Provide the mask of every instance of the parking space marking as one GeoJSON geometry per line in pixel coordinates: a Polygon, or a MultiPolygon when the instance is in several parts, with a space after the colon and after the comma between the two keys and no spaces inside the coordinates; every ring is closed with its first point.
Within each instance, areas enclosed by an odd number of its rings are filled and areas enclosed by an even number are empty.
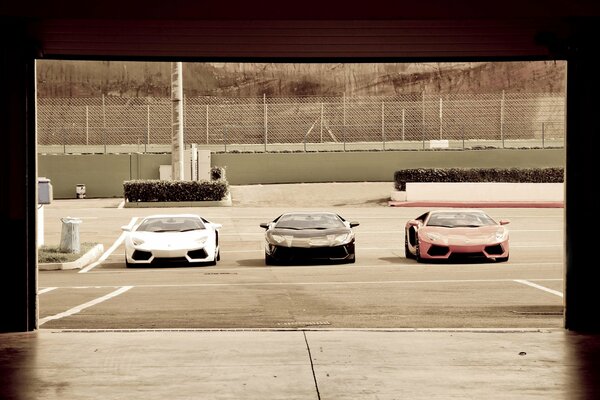
{"type": "Polygon", "coordinates": [[[39,322],[39,327],[48,321],[62,318],[78,313],[83,310],[110,299],[119,295],[133,288],[133,286],[124,286],[106,295],[72,308],[64,312],[43,318],[39,322]]]}
{"type": "MultiPolygon", "coordinates": [[[[240,287],[263,286],[325,286],[348,285],[367,285],[398,284],[419,284],[472,283],[499,283],[512,282],[517,281],[512,279],[483,279],[461,280],[457,279],[455,280],[415,280],[371,281],[336,281],[314,282],[264,282],[230,283],[200,283],[178,284],[141,284],[133,286],[126,286],[129,288],[166,288],[173,287],[177,288],[194,287],[216,287],[233,286],[240,287]]],[[[535,278],[531,280],[544,281],[562,281],[562,278],[535,278]]],[[[103,286],[94,286],[94,288],[102,288],[103,286]]],[[[113,286],[105,286],[107,287],[115,287],[113,286]]],[[[62,287],[65,288],[72,288],[70,287],[62,287]]]]}
{"type": "Polygon", "coordinates": [[[562,298],[563,297],[563,293],[543,286],[534,283],[527,280],[516,279],[514,281],[519,283],[533,287],[547,292],[553,294],[562,298]]]}
{"type": "Polygon", "coordinates": [[[57,287],[49,287],[39,290],[38,291],[38,295],[41,294],[43,294],[51,291],[57,289],[57,287]]]}
{"type": "MultiPolygon", "coordinates": [[[[100,264],[108,258],[114,250],[119,247],[125,238],[126,232],[122,232],[121,234],[113,244],[96,262],[92,263],[79,271],[78,273],[86,273],[100,264]]],[[[133,226],[139,217],[133,217],[130,222],[128,226],[133,226]]]]}

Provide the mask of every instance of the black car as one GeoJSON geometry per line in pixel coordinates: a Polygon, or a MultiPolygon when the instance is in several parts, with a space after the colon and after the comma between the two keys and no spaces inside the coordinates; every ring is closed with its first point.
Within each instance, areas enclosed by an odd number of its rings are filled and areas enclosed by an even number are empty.
{"type": "Polygon", "coordinates": [[[352,228],[358,226],[359,222],[349,222],[337,214],[330,212],[291,212],[282,214],[269,223],[261,223],[260,227],[265,228],[265,264],[270,265],[282,263],[328,261],[329,262],[355,263],[355,236],[352,228]]]}

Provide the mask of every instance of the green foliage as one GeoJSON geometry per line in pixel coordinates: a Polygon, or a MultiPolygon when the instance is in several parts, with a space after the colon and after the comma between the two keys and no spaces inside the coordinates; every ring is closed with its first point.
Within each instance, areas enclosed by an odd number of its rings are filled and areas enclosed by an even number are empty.
{"type": "Polygon", "coordinates": [[[133,202],[154,202],[197,201],[219,201],[224,199],[227,195],[229,191],[228,183],[225,179],[209,180],[203,180],[198,181],[168,180],[132,180],[124,182],[124,197],[126,201],[133,202]]]}
{"type": "Polygon", "coordinates": [[[394,172],[394,181],[395,189],[401,191],[406,191],[406,182],[501,182],[524,183],[560,183],[564,182],[564,168],[550,167],[548,168],[510,168],[506,169],[486,168],[468,168],[470,169],[457,168],[405,169],[394,172]]]}
{"type": "Polygon", "coordinates": [[[215,166],[211,168],[210,173],[211,180],[225,180],[226,178],[226,171],[224,167],[221,167],[215,166]]]}
{"type": "Polygon", "coordinates": [[[96,243],[91,243],[85,242],[80,244],[80,253],[73,253],[69,252],[67,253],[61,251],[59,246],[41,246],[38,250],[38,263],[59,263],[70,262],[75,261],[81,257],[95,246],[96,246],[96,243]]]}

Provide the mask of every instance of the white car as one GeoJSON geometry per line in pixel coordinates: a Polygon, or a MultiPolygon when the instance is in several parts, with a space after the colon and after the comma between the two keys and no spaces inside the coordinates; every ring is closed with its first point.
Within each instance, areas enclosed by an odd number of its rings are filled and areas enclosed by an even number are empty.
{"type": "Polygon", "coordinates": [[[122,228],[126,233],[124,241],[126,267],[149,265],[178,265],[201,264],[215,265],[220,260],[219,229],[223,226],[217,223],[213,223],[195,214],[161,214],[144,217],[139,223],[132,226],[123,226],[122,228]]]}

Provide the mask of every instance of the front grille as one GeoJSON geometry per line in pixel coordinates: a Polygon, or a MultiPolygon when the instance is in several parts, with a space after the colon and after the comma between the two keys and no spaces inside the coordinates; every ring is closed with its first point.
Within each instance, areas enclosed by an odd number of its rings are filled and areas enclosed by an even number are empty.
{"type": "Polygon", "coordinates": [[[203,259],[207,257],[208,255],[205,249],[198,249],[196,250],[190,251],[186,254],[192,259],[203,259]]]}
{"type": "Polygon", "coordinates": [[[189,264],[187,258],[183,257],[169,257],[161,258],[155,257],[152,262],[154,264],[189,264]]]}
{"type": "Polygon", "coordinates": [[[141,261],[145,261],[149,260],[152,256],[152,253],[150,252],[138,250],[135,250],[132,256],[133,259],[136,260],[141,261]]]}
{"type": "Polygon", "coordinates": [[[491,255],[500,255],[504,252],[502,246],[499,244],[491,246],[486,246],[485,249],[486,252],[491,255]]]}
{"type": "Polygon", "coordinates": [[[327,247],[305,248],[297,248],[275,247],[273,255],[276,259],[283,260],[300,260],[323,259],[345,259],[349,254],[349,250],[344,246],[339,246],[335,247],[327,247]]]}
{"type": "Polygon", "coordinates": [[[452,253],[449,258],[451,260],[455,261],[466,260],[483,259],[487,259],[487,258],[483,252],[474,252],[470,253],[452,253]]]}
{"type": "Polygon", "coordinates": [[[428,249],[428,254],[431,256],[444,256],[449,252],[449,248],[447,246],[443,246],[433,245],[428,249]]]}

